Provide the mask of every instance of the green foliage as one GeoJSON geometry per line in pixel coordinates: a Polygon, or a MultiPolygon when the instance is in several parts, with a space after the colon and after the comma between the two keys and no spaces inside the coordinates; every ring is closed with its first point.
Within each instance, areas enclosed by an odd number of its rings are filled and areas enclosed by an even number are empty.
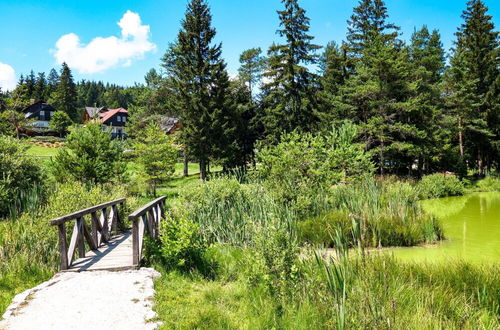
{"type": "Polygon", "coordinates": [[[456,176],[452,175],[446,175],[437,173],[430,175],[424,176],[418,184],[418,188],[420,193],[421,198],[438,198],[442,197],[463,195],[465,191],[464,185],[456,176]]]}
{"type": "Polygon", "coordinates": [[[497,176],[490,175],[480,180],[476,183],[477,190],[482,191],[500,191],[500,178],[497,176]]]}
{"type": "Polygon", "coordinates": [[[50,102],[54,105],[55,108],[66,113],[73,121],[78,122],[82,119],[79,117],[80,113],[78,110],[76,86],[73,80],[73,77],[70,69],[66,63],[62,63],[61,71],[57,85],[54,92],[52,93],[50,102]]]}
{"type": "Polygon", "coordinates": [[[25,154],[27,147],[12,138],[0,136],[0,217],[8,215],[14,216],[19,212],[21,212],[32,204],[34,205],[38,204],[38,197],[43,193],[43,182],[45,178],[40,167],[34,159],[25,154]]]}
{"type": "Polygon", "coordinates": [[[357,135],[357,127],[350,123],[345,123],[340,127],[331,129],[327,134],[319,135],[293,133],[285,135],[277,146],[265,146],[257,155],[261,165],[258,171],[259,177],[265,181],[265,185],[276,194],[277,198],[282,202],[294,202],[301,209],[311,203],[310,198],[322,190],[327,190],[340,183],[355,182],[368,175],[373,171],[373,166],[370,160],[370,155],[365,152],[363,146],[355,143],[357,135]]]}
{"type": "Polygon", "coordinates": [[[174,144],[173,137],[165,134],[156,122],[146,126],[144,138],[140,139],[135,145],[135,154],[138,163],[142,165],[143,172],[142,173],[143,177],[150,185],[153,196],[156,196],[156,187],[158,183],[163,182],[171,178],[175,170],[175,164],[177,160],[178,151],[174,144]]]}
{"type": "Polygon", "coordinates": [[[51,116],[50,125],[50,130],[54,131],[58,133],[62,136],[68,129],[73,123],[71,119],[66,112],[60,111],[56,111],[52,117],[51,116]]]}
{"type": "Polygon", "coordinates": [[[349,237],[352,230],[352,219],[346,211],[335,210],[324,214],[299,221],[297,230],[299,237],[299,241],[302,243],[307,243],[316,246],[323,246],[327,248],[331,248],[335,247],[335,235],[337,231],[342,232],[345,237],[349,237]]]}
{"type": "Polygon", "coordinates": [[[96,184],[105,183],[119,179],[119,176],[124,172],[125,167],[122,161],[122,145],[117,141],[113,141],[110,134],[102,129],[102,125],[97,124],[89,124],[82,128],[77,129],[71,132],[67,137],[66,148],[60,150],[53,163],[53,170],[55,178],[59,181],[63,182],[71,179],[90,184],[96,184]]]}
{"type": "MultiPolygon", "coordinates": [[[[57,185],[49,190],[49,195],[45,204],[37,209],[24,214],[14,221],[6,221],[0,222],[0,313],[2,313],[11,301],[14,295],[48,280],[57,270],[59,263],[59,253],[57,229],[48,225],[49,220],[98,204],[124,197],[126,192],[120,185],[88,187],[77,182],[70,182],[65,184],[57,185]]],[[[134,207],[132,199],[127,199],[127,205],[134,207]]],[[[128,214],[131,209],[124,209],[124,213],[128,214]]]]}

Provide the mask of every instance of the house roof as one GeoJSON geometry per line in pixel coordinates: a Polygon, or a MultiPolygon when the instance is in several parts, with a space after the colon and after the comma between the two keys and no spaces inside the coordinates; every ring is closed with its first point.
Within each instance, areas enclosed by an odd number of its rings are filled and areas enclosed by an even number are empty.
{"type": "Polygon", "coordinates": [[[23,110],[25,114],[25,118],[28,118],[38,113],[43,110],[44,111],[56,111],[56,109],[51,105],[44,102],[46,101],[39,101],[35,103],[30,105],[23,110]]]}
{"type": "Polygon", "coordinates": [[[170,133],[172,130],[176,128],[180,121],[179,120],[177,117],[173,117],[161,116],[159,119],[159,124],[161,129],[166,133],[170,133]]]}
{"type": "Polygon", "coordinates": [[[90,118],[95,118],[100,112],[107,111],[107,108],[103,107],[85,107],[85,110],[87,114],[90,118]]]}
{"type": "Polygon", "coordinates": [[[119,108],[115,109],[109,109],[108,111],[99,113],[100,120],[103,124],[104,123],[118,113],[128,113],[128,111],[126,109],[122,108],[119,108]]]}

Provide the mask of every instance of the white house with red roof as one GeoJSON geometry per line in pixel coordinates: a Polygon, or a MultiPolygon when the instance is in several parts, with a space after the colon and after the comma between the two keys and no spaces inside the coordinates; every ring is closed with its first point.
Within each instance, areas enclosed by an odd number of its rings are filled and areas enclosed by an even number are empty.
{"type": "Polygon", "coordinates": [[[103,124],[106,129],[111,133],[113,138],[118,138],[122,139],[127,137],[125,128],[128,120],[128,112],[125,108],[110,109],[103,107],[99,108],[93,107],[85,107],[83,118],[83,123],[90,121],[99,122],[103,124]]]}

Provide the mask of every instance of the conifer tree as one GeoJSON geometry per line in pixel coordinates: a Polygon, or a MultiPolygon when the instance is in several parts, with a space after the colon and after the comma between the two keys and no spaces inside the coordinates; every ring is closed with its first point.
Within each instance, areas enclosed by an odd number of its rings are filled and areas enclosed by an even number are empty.
{"type": "Polygon", "coordinates": [[[51,97],[51,95],[56,89],[57,85],[59,81],[59,75],[56,70],[52,68],[49,73],[48,77],[47,78],[47,89],[46,93],[47,99],[51,97]]]}
{"type": "Polygon", "coordinates": [[[228,96],[229,79],[226,69],[226,65],[221,56],[221,44],[212,44],[217,31],[211,26],[212,18],[209,8],[205,0],[191,0],[188,5],[185,17],[182,23],[182,27],[178,34],[177,42],[170,47],[163,59],[163,65],[166,70],[175,90],[176,100],[174,105],[178,111],[183,126],[182,135],[182,140],[190,155],[198,160],[200,164],[200,178],[205,181],[207,173],[207,167],[210,157],[217,157],[231,147],[229,137],[235,132],[231,122],[233,118],[228,96]]]}
{"type": "Polygon", "coordinates": [[[383,0],[360,0],[358,6],[354,8],[353,13],[348,23],[348,32],[347,37],[350,54],[355,57],[361,57],[363,50],[376,40],[384,42],[393,42],[398,35],[399,26],[387,22],[388,15],[387,9],[383,0]]]}
{"type": "Polygon", "coordinates": [[[79,123],[80,119],[78,116],[77,97],[76,86],[73,80],[72,74],[70,69],[66,63],[63,63],[62,65],[60,77],[55,91],[52,96],[53,100],[52,102],[54,106],[57,110],[66,112],[70,117],[74,121],[79,123]]]}
{"type": "Polygon", "coordinates": [[[459,136],[459,147],[461,155],[471,168],[477,168],[480,174],[483,174],[486,168],[490,168],[495,164],[499,165],[500,155],[498,129],[498,112],[499,112],[497,83],[498,79],[500,60],[498,54],[499,50],[498,33],[495,29],[491,16],[487,14],[488,9],[482,0],[472,0],[467,3],[467,7],[462,16],[464,22],[458,30],[457,36],[447,80],[448,90],[448,103],[450,110],[458,116],[457,121],[459,136]]]}
{"type": "Polygon", "coordinates": [[[265,59],[262,55],[261,56],[262,52],[261,48],[250,48],[252,49],[245,50],[240,56],[239,60],[241,65],[238,71],[239,77],[242,81],[246,83],[251,93],[251,95],[256,84],[260,81],[264,67],[265,63],[265,59]]]}
{"type": "Polygon", "coordinates": [[[268,140],[275,143],[283,132],[290,132],[294,130],[308,131],[317,125],[317,116],[316,112],[317,106],[314,91],[316,84],[316,77],[309,71],[307,65],[316,64],[318,57],[314,52],[321,47],[312,43],[313,37],[309,35],[309,20],[304,9],[300,7],[297,0],[282,0],[285,9],[278,12],[280,23],[280,29],[276,32],[285,39],[283,44],[273,44],[270,48],[268,54],[268,67],[264,75],[269,81],[263,88],[264,96],[264,107],[265,113],[263,119],[268,140]]]}
{"type": "Polygon", "coordinates": [[[47,99],[46,93],[47,91],[47,81],[45,77],[45,73],[41,71],[38,75],[34,88],[34,92],[33,97],[36,101],[46,101],[47,99]]]}

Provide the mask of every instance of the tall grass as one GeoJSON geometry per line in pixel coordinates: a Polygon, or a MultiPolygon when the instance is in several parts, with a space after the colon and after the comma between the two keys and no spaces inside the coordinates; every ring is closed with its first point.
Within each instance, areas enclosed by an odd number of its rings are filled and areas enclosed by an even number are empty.
{"type": "Polygon", "coordinates": [[[49,226],[49,220],[87,207],[125,196],[124,189],[118,186],[109,187],[97,186],[89,189],[81,184],[71,183],[55,186],[45,205],[29,213],[24,213],[19,217],[9,220],[0,221],[0,314],[5,310],[14,295],[38,284],[49,278],[57,271],[59,263],[57,228],[49,226]]]}

